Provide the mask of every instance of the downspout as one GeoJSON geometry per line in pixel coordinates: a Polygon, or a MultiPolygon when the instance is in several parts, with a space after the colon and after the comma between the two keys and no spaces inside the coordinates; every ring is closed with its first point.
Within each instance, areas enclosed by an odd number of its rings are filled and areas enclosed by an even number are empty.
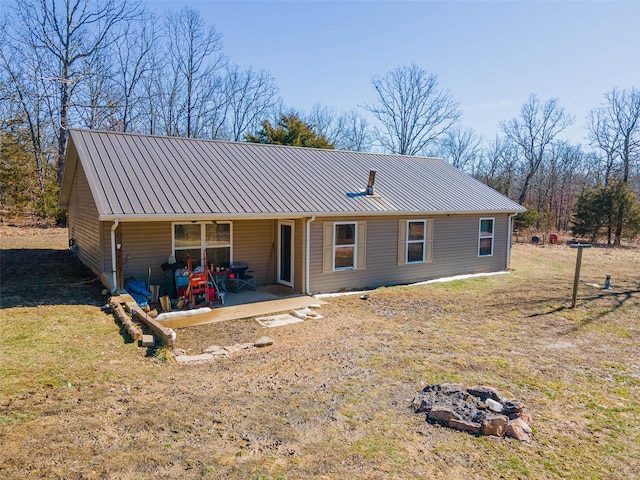
{"type": "Polygon", "coordinates": [[[517,215],[515,214],[511,214],[508,218],[508,226],[507,249],[506,270],[510,270],[511,248],[512,239],[513,235],[513,218],[517,215]]]}
{"type": "Polygon", "coordinates": [[[112,268],[112,287],[113,287],[112,291],[115,291],[117,289],[116,268],[116,249],[115,236],[115,232],[118,227],[119,223],[119,219],[115,219],[113,224],[111,228],[111,246],[112,268]]]}
{"type": "Polygon", "coordinates": [[[306,269],[305,276],[305,286],[306,294],[310,296],[312,295],[309,285],[310,281],[310,264],[309,266],[310,260],[310,224],[316,219],[315,213],[310,219],[306,221],[306,252],[305,271],[306,269]]]}

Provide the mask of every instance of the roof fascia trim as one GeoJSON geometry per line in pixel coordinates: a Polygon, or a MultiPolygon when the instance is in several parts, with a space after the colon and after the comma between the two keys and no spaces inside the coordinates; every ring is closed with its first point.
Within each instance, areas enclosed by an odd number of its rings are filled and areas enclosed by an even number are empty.
{"type": "Polygon", "coordinates": [[[519,210],[512,209],[494,210],[443,211],[398,211],[376,212],[293,212],[271,213],[248,213],[244,214],[232,213],[198,214],[134,214],[100,215],[98,221],[113,221],[117,219],[121,222],[143,222],[166,221],[178,222],[183,221],[241,220],[262,219],[285,219],[306,218],[314,216],[319,217],[364,217],[409,216],[430,216],[471,215],[514,214],[526,210],[523,208],[519,210]]]}

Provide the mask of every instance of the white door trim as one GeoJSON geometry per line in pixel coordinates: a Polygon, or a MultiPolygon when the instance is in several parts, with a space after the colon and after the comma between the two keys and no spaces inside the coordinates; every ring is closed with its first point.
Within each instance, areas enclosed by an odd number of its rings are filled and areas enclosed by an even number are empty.
{"type": "Polygon", "coordinates": [[[293,288],[294,276],[294,243],[295,237],[294,230],[295,222],[291,220],[278,220],[277,235],[277,282],[279,283],[293,288]],[[283,280],[281,277],[282,254],[281,233],[281,226],[283,225],[290,226],[291,230],[290,246],[291,251],[290,260],[290,281],[283,280]]]}

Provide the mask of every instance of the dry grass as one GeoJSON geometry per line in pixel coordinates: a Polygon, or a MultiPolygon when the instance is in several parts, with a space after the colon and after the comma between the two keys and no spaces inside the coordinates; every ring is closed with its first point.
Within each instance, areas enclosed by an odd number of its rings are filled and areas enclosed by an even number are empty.
{"type": "Polygon", "coordinates": [[[576,252],[566,247],[514,246],[512,274],[424,286],[378,289],[365,302],[356,296],[333,298],[323,310],[324,319],[266,330],[250,319],[179,330],[177,346],[195,353],[208,346],[247,342],[267,333],[276,341],[272,347],[247,351],[207,364],[180,366],[149,357],[122,336],[112,318],[99,311],[104,300],[94,284],[21,291],[26,281],[7,279],[6,270],[15,271],[16,256],[24,267],[25,257],[59,259],[56,278],[77,280],[79,269],[63,250],[66,236],[50,231],[48,243],[39,235],[18,235],[13,232],[3,240],[2,266],[2,349],[0,356],[0,472],[1,478],[221,478],[256,479],[341,478],[372,479],[403,478],[633,478],[640,469],[640,355],[637,348],[640,331],[640,251],[590,249],[584,252],[582,278],[587,283],[603,283],[606,272],[611,274],[615,288],[609,292],[581,284],[577,309],[569,309],[576,252]],[[534,441],[529,445],[506,439],[478,437],[431,425],[408,407],[413,395],[425,384],[447,381],[496,386],[504,395],[523,402],[534,416],[534,441]],[[89,300],[74,306],[81,296],[89,300]]]}

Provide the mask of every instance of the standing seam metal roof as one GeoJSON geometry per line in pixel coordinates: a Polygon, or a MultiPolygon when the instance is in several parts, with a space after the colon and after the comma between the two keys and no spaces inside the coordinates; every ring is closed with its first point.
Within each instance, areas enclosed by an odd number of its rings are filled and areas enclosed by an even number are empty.
{"type": "MultiPolygon", "coordinates": [[[[75,147],[93,193],[99,215],[103,218],[135,216],[168,217],[195,215],[263,215],[274,214],[308,215],[315,214],[364,215],[377,214],[500,213],[513,213],[525,210],[520,205],[440,159],[283,146],[72,129],[69,148],[75,147]],[[377,171],[374,196],[363,195],[371,168],[377,171]]],[[[62,188],[61,204],[66,205],[68,188],[62,188]]],[[[74,173],[65,171],[63,186],[69,182],[74,173]]]]}

